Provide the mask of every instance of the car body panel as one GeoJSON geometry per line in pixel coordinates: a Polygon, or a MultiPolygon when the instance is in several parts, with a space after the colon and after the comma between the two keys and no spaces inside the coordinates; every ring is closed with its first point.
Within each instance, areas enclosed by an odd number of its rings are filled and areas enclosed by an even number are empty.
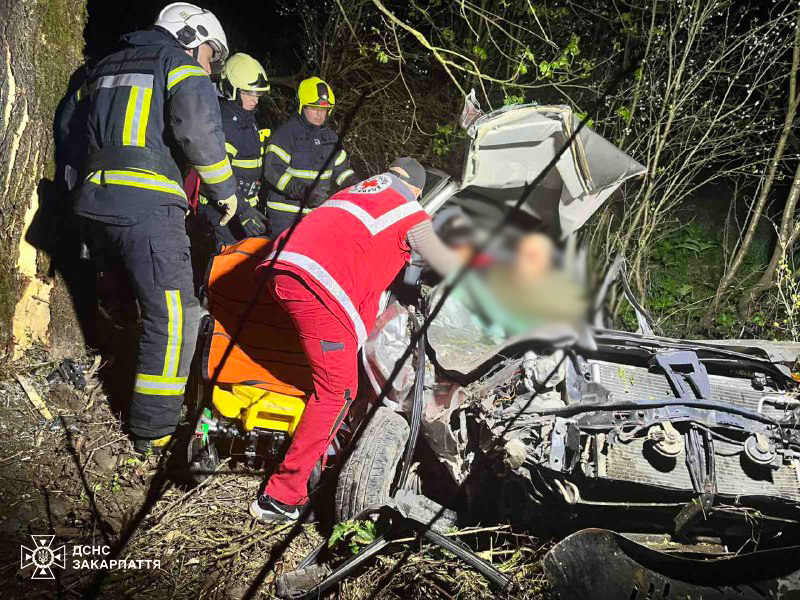
{"type": "MultiPolygon", "coordinates": [[[[535,180],[579,127],[580,121],[569,106],[520,105],[506,107],[478,117],[469,125],[467,132],[471,139],[460,182],[450,181],[427,194],[423,201],[432,214],[453,194],[479,197],[507,208],[515,203],[524,191],[524,187],[535,180]]],[[[582,226],[625,180],[645,174],[646,168],[585,125],[579,131],[570,147],[560,156],[554,167],[530,193],[523,208],[547,224],[556,237],[566,237],[582,226]]]]}

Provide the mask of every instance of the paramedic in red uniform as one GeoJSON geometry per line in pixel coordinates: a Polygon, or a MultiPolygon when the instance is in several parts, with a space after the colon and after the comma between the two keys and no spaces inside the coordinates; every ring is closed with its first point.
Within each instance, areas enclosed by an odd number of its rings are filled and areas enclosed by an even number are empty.
{"type": "MultiPolygon", "coordinates": [[[[434,270],[445,276],[462,262],[458,255],[445,246],[434,232],[431,219],[418,201],[425,182],[425,170],[414,158],[395,159],[387,172],[370,178],[335,194],[300,222],[279,255],[271,254],[261,268],[275,258],[273,276],[268,285],[273,296],[293,320],[312,371],[314,390],[284,459],[250,508],[251,515],[262,521],[286,521],[298,519],[308,501],[307,483],[313,469],[331,442],[357,393],[358,376],[357,355],[376,319],[382,292],[387,289],[409,259],[411,250],[416,250],[434,270]]],[[[276,250],[288,234],[287,230],[275,242],[276,250]]]]}

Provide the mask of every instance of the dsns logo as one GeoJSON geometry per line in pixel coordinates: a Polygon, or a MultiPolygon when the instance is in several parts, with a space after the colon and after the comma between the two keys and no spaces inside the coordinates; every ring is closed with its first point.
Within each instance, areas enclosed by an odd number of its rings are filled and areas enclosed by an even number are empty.
{"type": "Polygon", "coordinates": [[[51,546],[55,535],[31,535],[35,548],[21,547],[21,568],[25,568],[31,565],[35,566],[31,579],[54,579],[52,567],[55,566],[63,569],[65,567],[66,553],[64,545],[56,548],[51,548],[51,546]]]}

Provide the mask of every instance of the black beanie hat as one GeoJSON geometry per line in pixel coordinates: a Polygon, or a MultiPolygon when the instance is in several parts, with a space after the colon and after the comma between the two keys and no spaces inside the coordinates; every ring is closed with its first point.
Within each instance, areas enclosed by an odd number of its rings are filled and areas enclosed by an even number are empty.
{"type": "Polygon", "coordinates": [[[394,160],[389,167],[390,171],[394,167],[405,170],[408,176],[392,171],[393,174],[403,181],[421,189],[425,188],[426,174],[424,167],[415,159],[410,157],[402,157],[394,160]]]}

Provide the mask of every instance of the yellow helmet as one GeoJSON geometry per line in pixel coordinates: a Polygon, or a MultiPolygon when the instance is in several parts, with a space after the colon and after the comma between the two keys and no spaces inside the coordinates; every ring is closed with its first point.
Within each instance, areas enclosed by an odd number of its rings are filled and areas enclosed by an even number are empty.
{"type": "Polygon", "coordinates": [[[270,88],[264,68],[252,57],[244,53],[236,53],[226,61],[221,75],[221,90],[224,96],[231,100],[237,100],[239,91],[262,94],[268,92],[270,88]]]}
{"type": "Polygon", "coordinates": [[[324,81],[320,78],[316,76],[303,80],[298,87],[298,94],[299,106],[298,110],[302,115],[302,110],[304,106],[311,106],[315,108],[324,108],[332,110],[335,105],[335,97],[332,88],[324,81]]]}

